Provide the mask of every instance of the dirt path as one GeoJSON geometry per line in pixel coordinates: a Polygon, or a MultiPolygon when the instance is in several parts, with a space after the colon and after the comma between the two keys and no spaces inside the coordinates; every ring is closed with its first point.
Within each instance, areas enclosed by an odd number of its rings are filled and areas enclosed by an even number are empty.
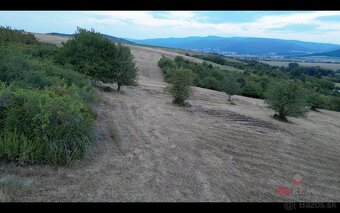
{"type": "Polygon", "coordinates": [[[89,159],[71,167],[60,167],[56,169],[46,166],[34,166],[24,167],[0,166],[0,171],[3,178],[16,177],[28,186],[28,192],[19,197],[21,201],[242,201],[340,201],[340,113],[327,111],[311,112],[307,119],[292,119],[292,124],[280,123],[269,117],[273,113],[265,107],[263,101],[239,96],[233,97],[236,105],[226,104],[226,94],[196,87],[190,101],[192,107],[183,109],[172,105],[170,96],[163,93],[165,85],[161,71],[156,64],[162,54],[171,54],[138,47],[132,49],[140,71],[138,87],[123,87],[123,94],[102,92],[98,107],[98,146],[90,155],[89,159]],[[300,188],[303,194],[290,196],[277,194],[278,187],[292,187],[293,176],[298,173],[304,177],[300,188]],[[118,130],[118,140],[112,129],[118,130]]]}

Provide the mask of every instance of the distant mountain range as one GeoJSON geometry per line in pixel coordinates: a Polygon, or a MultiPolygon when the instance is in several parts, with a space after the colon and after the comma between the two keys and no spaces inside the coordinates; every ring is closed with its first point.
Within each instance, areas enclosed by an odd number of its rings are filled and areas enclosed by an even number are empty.
{"type": "Polygon", "coordinates": [[[208,52],[214,52],[224,54],[251,55],[267,55],[290,56],[299,56],[309,54],[319,53],[337,50],[340,49],[340,45],[327,43],[306,42],[302,41],[277,39],[261,38],[239,37],[228,37],[209,36],[205,37],[197,37],[175,38],[160,38],[139,40],[135,39],[125,39],[138,44],[158,46],[186,49],[208,52]]]}
{"type": "Polygon", "coordinates": [[[327,52],[320,53],[310,54],[306,56],[321,56],[336,57],[340,57],[340,49],[336,50],[327,52]]]}
{"type": "MultiPolygon", "coordinates": [[[[110,41],[124,43],[133,44],[134,42],[126,40],[126,39],[121,38],[108,35],[104,34],[100,34],[104,37],[110,40],[110,41]]],[[[52,32],[54,33],[48,33],[46,34],[59,36],[66,37],[72,37],[75,35],[71,34],[58,33],[52,32]]]]}

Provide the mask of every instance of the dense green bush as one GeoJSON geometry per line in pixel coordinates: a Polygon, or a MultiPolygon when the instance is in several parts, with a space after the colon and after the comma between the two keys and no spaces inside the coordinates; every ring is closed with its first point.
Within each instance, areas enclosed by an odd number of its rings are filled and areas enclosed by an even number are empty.
{"type": "Polygon", "coordinates": [[[13,42],[20,42],[26,44],[38,44],[38,42],[34,35],[30,33],[26,33],[23,31],[16,30],[12,29],[9,27],[0,27],[0,43],[13,42]]]}
{"type": "Polygon", "coordinates": [[[17,161],[23,164],[26,163],[38,163],[65,164],[75,159],[79,159],[84,156],[86,145],[92,141],[94,136],[93,131],[93,122],[95,115],[87,104],[79,98],[69,95],[67,90],[58,89],[34,90],[20,89],[8,87],[3,87],[0,92],[0,116],[2,121],[0,128],[0,157],[10,160],[17,161]]]}
{"type": "Polygon", "coordinates": [[[70,92],[84,99],[89,102],[93,102],[95,99],[95,94],[91,84],[90,80],[83,75],[68,68],[58,66],[47,60],[42,61],[29,59],[28,55],[15,53],[17,51],[9,52],[11,53],[0,50],[0,81],[22,88],[37,88],[41,89],[49,87],[63,87],[68,88],[70,92]]]}
{"type": "Polygon", "coordinates": [[[323,96],[323,99],[326,106],[324,107],[327,109],[335,111],[340,111],[340,97],[328,96],[323,96]]]}
{"type": "MultiPolygon", "coordinates": [[[[85,155],[87,145],[94,140],[94,120],[96,116],[89,105],[95,101],[96,95],[89,79],[85,76],[73,70],[72,67],[56,65],[53,61],[59,50],[53,45],[30,42],[24,43],[21,38],[0,42],[0,159],[12,161],[22,164],[32,163],[65,164],[77,159],[81,159],[85,155]]],[[[0,37],[17,36],[17,34],[1,30],[0,37]],[[4,32],[9,34],[4,36],[4,32]]]]}
{"type": "Polygon", "coordinates": [[[307,96],[306,92],[301,83],[292,80],[288,80],[290,81],[285,81],[273,82],[270,86],[265,94],[266,99],[265,100],[269,105],[269,107],[275,111],[274,117],[282,120],[286,120],[286,116],[290,116],[297,117],[306,115],[309,110],[307,100],[307,96]]]}
{"type": "Polygon", "coordinates": [[[241,90],[241,95],[248,96],[246,97],[259,98],[263,98],[263,90],[262,85],[256,82],[247,82],[243,88],[241,90]]]}
{"type": "Polygon", "coordinates": [[[180,56],[176,56],[175,60],[171,60],[171,59],[163,56],[159,61],[158,64],[162,69],[165,75],[165,82],[169,82],[178,68],[189,69],[193,72],[193,82],[194,86],[197,86],[214,90],[223,91],[224,80],[226,73],[219,69],[208,65],[207,63],[198,64],[189,61],[180,56]]]}

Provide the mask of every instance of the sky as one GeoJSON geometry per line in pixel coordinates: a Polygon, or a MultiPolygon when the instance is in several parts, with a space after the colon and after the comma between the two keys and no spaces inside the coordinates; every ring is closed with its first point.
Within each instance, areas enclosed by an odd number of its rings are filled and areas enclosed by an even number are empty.
{"type": "Polygon", "coordinates": [[[340,11],[0,11],[0,26],[9,26],[16,29],[21,29],[31,32],[44,33],[55,32],[71,34],[75,32],[78,26],[84,28],[90,29],[92,28],[99,32],[110,35],[123,38],[139,39],[158,38],[199,36],[207,36],[211,35],[227,37],[250,37],[273,38],[340,44],[340,11]]]}

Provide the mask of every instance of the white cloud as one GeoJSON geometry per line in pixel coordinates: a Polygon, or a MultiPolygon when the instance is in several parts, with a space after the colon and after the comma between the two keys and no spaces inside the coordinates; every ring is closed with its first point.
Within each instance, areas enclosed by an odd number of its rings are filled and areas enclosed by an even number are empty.
{"type": "Polygon", "coordinates": [[[99,15],[103,16],[102,18],[94,17],[84,19],[82,23],[90,22],[92,24],[104,24],[121,25],[125,25],[130,28],[136,27],[138,30],[145,29],[145,32],[140,32],[147,37],[152,38],[156,31],[165,31],[162,37],[185,36],[203,36],[208,35],[231,36],[271,37],[308,40],[316,39],[315,41],[335,42],[340,43],[339,38],[333,36],[337,34],[340,35],[340,22],[328,22],[317,20],[320,17],[340,15],[340,11],[326,11],[304,12],[295,12],[283,15],[267,15],[250,22],[237,23],[229,22],[214,23],[202,22],[205,18],[200,16],[199,12],[185,11],[181,11],[161,12],[157,14],[162,14],[161,17],[155,17],[151,12],[145,11],[91,11],[86,14],[99,15]],[[308,34],[292,32],[282,33],[278,34],[271,29],[277,29],[295,24],[314,25],[316,29],[314,32],[318,34],[308,34]],[[169,30],[174,33],[169,35],[169,30]]]}

